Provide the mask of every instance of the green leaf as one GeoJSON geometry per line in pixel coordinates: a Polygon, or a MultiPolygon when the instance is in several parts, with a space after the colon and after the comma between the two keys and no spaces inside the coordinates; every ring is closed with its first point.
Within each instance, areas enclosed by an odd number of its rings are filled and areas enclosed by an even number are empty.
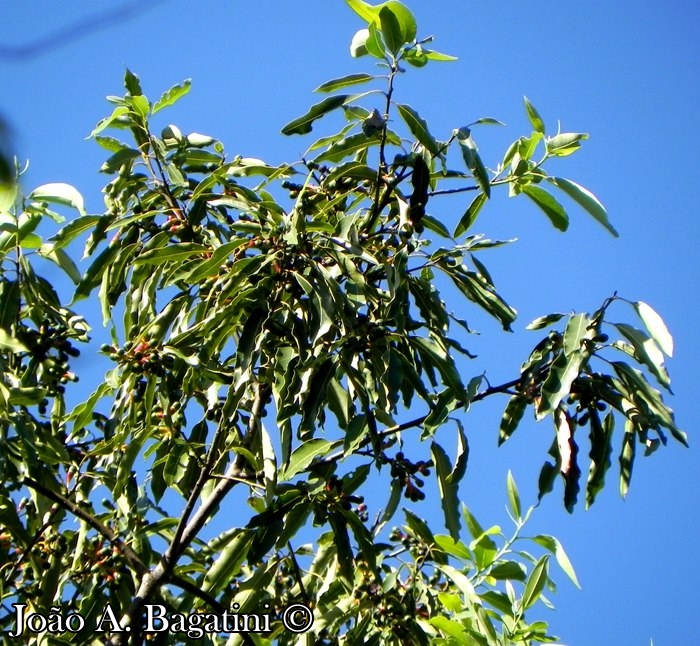
{"type": "Polygon", "coordinates": [[[546,535],[539,535],[532,538],[535,542],[554,554],[556,560],[558,564],[564,572],[574,584],[579,590],[581,587],[571,562],[562,545],[558,539],[552,536],[546,535]]]}
{"type": "Polygon", "coordinates": [[[460,541],[456,540],[449,536],[443,535],[435,535],[435,541],[440,548],[449,555],[462,560],[466,563],[470,562],[472,560],[472,556],[466,545],[460,541]]]}
{"type": "Polygon", "coordinates": [[[526,326],[526,330],[537,330],[545,328],[557,322],[563,318],[566,314],[556,313],[549,314],[539,317],[526,326]]]}
{"type": "Polygon", "coordinates": [[[521,395],[513,395],[509,400],[500,423],[498,444],[500,445],[507,441],[517,428],[521,420],[528,405],[527,399],[521,395]]]}
{"type": "Polygon", "coordinates": [[[496,291],[493,286],[489,284],[476,272],[459,270],[447,271],[450,277],[462,293],[492,316],[499,320],[505,330],[510,331],[512,322],[516,319],[517,312],[506,303],[496,291]]]}
{"type": "Polygon", "coordinates": [[[328,161],[336,163],[352,155],[373,145],[379,145],[380,141],[378,136],[367,137],[364,133],[359,133],[341,139],[331,145],[329,149],[318,156],[314,160],[315,162],[328,161]]]}
{"type": "Polygon", "coordinates": [[[618,330],[632,345],[634,349],[634,356],[637,361],[644,364],[655,377],[660,384],[668,389],[670,385],[670,378],[664,364],[664,355],[654,340],[643,332],[629,325],[622,323],[617,323],[613,324],[618,330]]]}
{"type": "Polygon", "coordinates": [[[4,329],[0,327],[0,348],[14,353],[27,352],[28,348],[16,338],[12,336],[4,329]]]}
{"type": "Polygon", "coordinates": [[[338,443],[318,438],[307,440],[294,450],[290,456],[288,464],[282,468],[281,472],[278,477],[278,481],[282,482],[292,478],[306,469],[311,463],[316,458],[324,455],[337,446],[338,443]]]}
{"type": "Polygon", "coordinates": [[[163,93],[153,106],[152,113],[154,115],[161,110],[174,104],[185,95],[189,93],[191,86],[191,79],[186,79],[180,84],[173,85],[172,87],[163,93]]]}
{"type": "Polygon", "coordinates": [[[377,78],[376,76],[364,73],[356,73],[333,79],[324,83],[317,87],[314,91],[323,93],[332,92],[345,87],[356,85],[368,82],[377,78]]]}
{"type": "Polygon", "coordinates": [[[160,265],[168,262],[179,261],[186,259],[196,254],[206,253],[211,250],[207,247],[197,243],[176,243],[164,248],[159,248],[153,249],[142,254],[134,260],[134,264],[160,265]]]}
{"type": "Polygon", "coordinates": [[[485,167],[478,153],[478,148],[474,141],[469,128],[464,127],[453,131],[453,134],[457,139],[466,165],[470,170],[479,186],[489,199],[491,192],[490,181],[485,167]]]}
{"type": "Polygon", "coordinates": [[[128,113],[128,107],[124,105],[119,105],[114,110],[110,116],[103,119],[99,122],[90,134],[89,137],[93,137],[112,125],[121,117],[128,113]]]}
{"type": "Polygon", "coordinates": [[[123,165],[141,156],[141,153],[137,150],[129,148],[123,148],[108,158],[100,168],[100,172],[111,174],[118,172],[123,165]]]}
{"type": "Polygon", "coordinates": [[[382,11],[389,9],[398,22],[400,29],[401,40],[406,44],[415,40],[417,33],[417,24],[414,15],[406,5],[396,0],[390,0],[378,6],[380,19],[381,21],[382,11]]]}
{"type": "Polygon", "coordinates": [[[517,486],[511,471],[509,469],[507,477],[507,491],[510,508],[515,518],[520,519],[522,515],[522,511],[520,498],[517,486]]]}
{"type": "Polygon", "coordinates": [[[582,140],[588,139],[588,134],[584,133],[562,133],[545,139],[546,150],[549,155],[563,157],[571,154],[580,148],[582,140]]]}
{"type": "Polygon", "coordinates": [[[504,561],[496,564],[489,572],[489,576],[499,580],[524,581],[526,580],[527,576],[526,570],[522,564],[515,561],[504,561]]]}
{"type": "Polygon", "coordinates": [[[661,349],[667,356],[672,357],[674,344],[673,339],[668,329],[661,316],[650,306],[646,302],[638,301],[633,304],[636,311],[643,322],[648,332],[661,349]]]}
{"type": "Polygon", "coordinates": [[[631,481],[633,467],[636,449],[636,435],[632,421],[626,419],[622,448],[619,458],[620,470],[620,493],[624,499],[627,495],[631,481]]]}
{"type": "Polygon", "coordinates": [[[15,203],[16,200],[19,193],[19,185],[15,183],[6,183],[0,180],[0,214],[8,213],[15,203]]]}
{"type": "Polygon", "coordinates": [[[368,23],[371,23],[376,20],[379,12],[378,8],[365,2],[362,0],[346,0],[346,2],[355,13],[368,23]]]}
{"type": "Polygon", "coordinates": [[[524,98],[524,102],[528,118],[534,130],[542,134],[545,134],[545,126],[543,121],[538,112],[534,106],[526,96],[522,98],[524,98]]]}
{"type": "Polygon", "coordinates": [[[374,57],[379,59],[384,60],[386,56],[384,44],[381,31],[379,24],[373,23],[369,25],[369,35],[365,43],[365,46],[368,53],[374,57]]]}
{"type": "Polygon", "coordinates": [[[81,194],[71,185],[63,183],[49,183],[41,186],[33,190],[29,195],[27,199],[45,202],[55,203],[71,207],[77,210],[81,216],[85,215],[84,201],[81,194]]]}
{"type": "Polygon", "coordinates": [[[523,609],[528,609],[537,601],[548,580],[548,569],[549,555],[544,555],[537,562],[527,581],[523,594],[522,603],[523,609]]]}
{"type": "Polygon", "coordinates": [[[353,37],[350,47],[350,53],[352,58],[360,57],[368,54],[368,50],[366,44],[370,36],[369,29],[364,28],[357,31],[353,37]]]}
{"type": "Polygon", "coordinates": [[[602,423],[597,412],[593,410],[590,414],[590,432],[589,436],[591,449],[589,453],[590,463],[586,491],[586,508],[590,508],[599,493],[604,487],[606,474],[611,465],[612,439],[615,419],[612,412],[608,413],[602,423]]]}
{"type": "Polygon", "coordinates": [[[535,203],[547,216],[555,227],[561,231],[566,231],[569,224],[569,219],[564,209],[558,201],[549,193],[538,186],[528,184],[522,188],[522,192],[532,199],[535,203]]]}
{"type": "Polygon", "coordinates": [[[443,448],[434,441],[431,445],[431,452],[435,465],[442,506],[445,518],[445,524],[454,542],[458,541],[461,527],[460,520],[458,486],[466,470],[469,451],[466,437],[460,429],[458,435],[458,452],[454,466],[451,466],[449,458],[443,448]]]}
{"type": "Polygon", "coordinates": [[[575,201],[611,233],[613,236],[618,237],[619,235],[615,228],[610,224],[606,210],[599,200],[587,189],[572,181],[564,178],[556,177],[548,177],[547,180],[564,192],[575,201]]]}
{"type": "Polygon", "coordinates": [[[254,531],[237,529],[231,532],[232,536],[225,539],[227,543],[216,560],[208,568],[202,584],[202,591],[214,596],[218,595],[240,571],[241,566],[247,555],[255,535],[254,531]]]}
{"type": "Polygon", "coordinates": [[[52,261],[64,271],[76,286],[80,281],[81,275],[75,264],[68,254],[63,249],[55,247],[54,245],[48,243],[42,245],[38,250],[39,255],[52,261]]]}
{"type": "Polygon", "coordinates": [[[456,226],[453,236],[455,239],[470,229],[481,209],[486,202],[488,198],[484,192],[480,192],[473,200],[464,214],[456,226]]]}
{"type": "Polygon", "coordinates": [[[560,354],[552,364],[541,390],[541,398],[537,408],[537,418],[541,419],[548,414],[555,411],[564,397],[570,393],[571,385],[588,361],[589,352],[583,340],[592,338],[595,334],[595,329],[588,329],[589,319],[585,314],[574,315],[569,321],[565,333],[565,351],[560,354]]]}
{"type": "Polygon", "coordinates": [[[391,9],[384,5],[379,12],[380,24],[384,41],[388,49],[392,54],[396,55],[404,44],[402,29],[397,17],[391,9]]]}
{"type": "Polygon", "coordinates": [[[489,117],[482,117],[477,120],[469,125],[494,125],[505,126],[506,124],[497,119],[489,117]]]}
{"type": "Polygon", "coordinates": [[[75,238],[84,233],[93,230],[95,224],[101,220],[101,216],[93,215],[76,218],[67,224],[50,239],[53,243],[55,249],[64,247],[71,243],[75,238]]]}
{"type": "Polygon", "coordinates": [[[411,132],[422,145],[434,156],[439,156],[441,153],[440,147],[434,137],[430,134],[427,123],[411,106],[402,104],[397,104],[398,111],[411,132]]]}
{"type": "Polygon", "coordinates": [[[281,132],[286,135],[297,134],[305,134],[311,132],[313,122],[328,113],[344,105],[350,95],[338,95],[327,98],[311,107],[307,113],[290,122],[284,126],[281,132]]]}
{"type": "Polygon", "coordinates": [[[459,59],[454,56],[446,54],[433,50],[423,48],[423,51],[428,59],[433,61],[446,62],[455,61],[459,59]]]}
{"type": "Polygon", "coordinates": [[[124,82],[125,88],[129,94],[133,97],[134,96],[142,95],[143,94],[138,76],[130,71],[127,67],[125,73],[124,82]]]}

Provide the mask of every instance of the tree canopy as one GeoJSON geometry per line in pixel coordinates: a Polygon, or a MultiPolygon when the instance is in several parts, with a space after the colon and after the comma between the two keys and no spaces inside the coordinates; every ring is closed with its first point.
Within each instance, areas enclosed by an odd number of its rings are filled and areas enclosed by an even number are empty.
{"type": "Polygon", "coordinates": [[[415,107],[398,101],[401,75],[453,60],[420,34],[411,10],[394,0],[377,5],[345,0],[365,25],[351,39],[350,55],[368,60],[368,71],[329,80],[315,88],[321,98],[281,130],[285,136],[306,136],[328,122],[330,133],[310,142],[301,160],[278,165],[228,152],[217,138],[167,125],[157,132],[152,123],[191,90],[189,80],[172,87],[152,102],[135,72],[125,71],[125,95],[108,97],[112,110],[90,134],[106,153],[103,215],[86,214],[82,195],[65,183],[45,184],[24,195],[18,183],[4,183],[0,203],[0,474],[2,629],[16,632],[17,603],[25,607],[27,643],[139,643],[154,636],[163,643],[260,644],[525,644],[553,642],[545,622],[531,619],[531,609],[551,587],[550,556],[575,583],[577,578],[559,540],[547,535],[520,536],[533,508],[524,509],[512,475],[505,485],[514,529],[483,528],[460,498],[459,487],[468,467],[469,437],[462,420],[484,398],[506,396],[497,441],[506,443],[528,411],[551,428],[552,443],[538,481],[540,499],[562,478],[565,509],[593,505],[617,455],[619,489],[628,492],[637,448],[650,455],[671,437],[687,444],[663,395],[671,392],[665,357],[673,354],[673,340],[661,317],[647,303],[612,294],[591,312],[545,314],[527,326],[542,336],[508,382],[493,385],[485,374],[469,374],[470,312],[482,311],[509,333],[517,312],[499,292],[483,259],[490,249],[509,244],[474,231],[495,190],[534,203],[557,230],[566,231],[570,219],[562,197],[617,236],[601,202],[578,182],[549,172],[549,161],[578,153],[588,134],[549,130],[531,100],[523,99],[531,131],[517,138],[499,158],[478,150],[479,129],[504,125],[492,117],[478,118],[438,137],[415,107]],[[112,337],[99,351],[112,362],[105,379],[77,404],[71,360],[86,348],[90,327],[103,323],[112,337]],[[263,613],[263,629],[231,630],[216,621],[232,608],[242,616],[263,613]],[[446,195],[465,197],[454,226],[431,214],[431,206],[446,195]],[[438,528],[422,519],[426,496],[439,500],[444,522],[438,528]],[[72,294],[59,289],[45,262],[58,266],[75,285],[72,294]],[[103,320],[89,323],[81,306],[97,297],[103,320]],[[81,240],[90,265],[81,273],[72,259],[81,240]],[[48,219],[64,226],[46,241],[41,233],[48,219]],[[160,613],[156,632],[143,630],[150,611],[160,613]],[[433,475],[438,489],[434,497],[425,481],[433,475]]]}

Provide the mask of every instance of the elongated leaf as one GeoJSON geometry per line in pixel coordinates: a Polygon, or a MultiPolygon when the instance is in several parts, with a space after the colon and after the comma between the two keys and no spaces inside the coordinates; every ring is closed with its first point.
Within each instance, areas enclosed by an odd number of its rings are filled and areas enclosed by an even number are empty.
{"type": "Polygon", "coordinates": [[[643,332],[629,325],[622,323],[615,324],[615,326],[619,331],[632,345],[634,349],[634,356],[639,362],[644,364],[655,377],[660,384],[668,389],[670,385],[670,378],[664,364],[664,356],[654,340],[643,332]]]}
{"type": "Polygon", "coordinates": [[[537,410],[537,418],[541,419],[556,409],[561,401],[570,391],[573,382],[587,363],[589,356],[587,345],[582,341],[592,338],[595,333],[594,329],[588,329],[589,319],[583,314],[572,316],[568,323],[564,337],[565,350],[556,358],[542,387],[541,397],[537,410]]]}
{"type": "Polygon", "coordinates": [[[584,133],[561,133],[546,139],[545,141],[547,153],[553,156],[567,156],[573,153],[580,148],[582,140],[588,139],[588,134],[584,133]]]}
{"type": "Polygon", "coordinates": [[[331,442],[327,440],[318,438],[308,440],[296,448],[292,453],[289,459],[289,463],[283,467],[281,472],[278,476],[278,480],[282,482],[292,478],[306,469],[316,457],[322,456],[328,453],[337,443],[331,442]]]}
{"type": "Polygon", "coordinates": [[[141,153],[137,150],[129,148],[123,148],[108,158],[103,164],[100,169],[100,172],[111,174],[116,173],[125,164],[130,162],[135,159],[140,157],[141,153]]]}
{"type": "Polygon", "coordinates": [[[548,578],[548,569],[549,555],[544,555],[539,559],[529,577],[523,593],[522,604],[524,609],[531,607],[539,598],[543,589],[547,582],[548,578]]]}
{"type": "MultiPolygon", "coordinates": [[[[0,329],[8,333],[13,325],[15,325],[21,304],[21,286],[18,280],[9,281],[4,278],[0,280],[0,329]]],[[[26,351],[26,348],[20,343],[21,351],[26,351]]]]}
{"type": "Polygon", "coordinates": [[[350,47],[350,55],[354,58],[363,56],[369,53],[366,44],[370,36],[370,32],[366,27],[357,31],[353,37],[350,47]]]}
{"type": "Polygon", "coordinates": [[[43,201],[53,203],[69,206],[77,210],[81,216],[85,215],[84,201],[82,195],[73,186],[63,183],[52,183],[45,184],[33,190],[28,197],[29,200],[43,201]]]}
{"type": "Polygon", "coordinates": [[[614,236],[618,238],[619,234],[609,221],[607,211],[595,195],[582,186],[568,179],[557,177],[548,177],[547,180],[564,192],[575,201],[611,233],[614,236]]]}
{"type": "Polygon", "coordinates": [[[152,108],[152,114],[154,115],[161,110],[174,104],[185,95],[189,93],[191,86],[191,79],[186,79],[180,84],[174,85],[162,94],[160,98],[155,103],[152,108]]]}
{"type": "Polygon", "coordinates": [[[547,216],[555,227],[561,231],[566,231],[569,224],[569,219],[564,209],[558,201],[548,192],[536,185],[528,184],[522,188],[522,192],[526,194],[547,216]]]}
{"type": "Polygon", "coordinates": [[[12,336],[4,329],[0,327],[0,348],[14,353],[27,352],[28,348],[16,338],[12,336]]]}
{"type": "Polygon", "coordinates": [[[518,489],[511,471],[509,469],[507,477],[507,491],[510,508],[515,518],[520,519],[522,515],[522,511],[520,497],[518,489]]]}
{"type": "Polygon", "coordinates": [[[510,331],[512,322],[516,319],[517,312],[505,302],[492,286],[487,284],[484,279],[474,272],[456,271],[449,271],[448,274],[462,293],[492,316],[499,320],[505,330],[510,331]]]}
{"type": "Polygon", "coordinates": [[[430,134],[427,123],[411,106],[403,104],[396,104],[400,115],[416,139],[434,156],[440,155],[441,151],[435,138],[430,134]]]}
{"type": "Polygon", "coordinates": [[[443,62],[455,61],[459,59],[454,56],[446,54],[433,50],[423,48],[423,52],[428,60],[443,62]]]}
{"type": "Polygon", "coordinates": [[[498,444],[499,446],[509,439],[521,421],[528,404],[526,398],[521,395],[513,395],[509,400],[500,423],[498,444]]]}
{"type": "Polygon", "coordinates": [[[89,137],[93,137],[112,125],[114,123],[121,117],[127,114],[129,110],[127,106],[123,105],[119,105],[114,110],[110,116],[103,119],[98,123],[89,136],[89,137]]]}
{"type": "Polygon", "coordinates": [[[559,451],[560,461],[559,468],[565,482],[564,501],[567,510],[572,514],[580,490],[579,481],[581,472],[577,462],[578,448],[574,438],[576,423],[563,407],[558,407],[554,414],[557,443],[559,451]]]}
{"type": "Polygon", "coordinates": [[[666,325],[660,315],[650,306],[646,302],[639,301],[634,303],[634,307],[637,313],[643,322],[648,332],[664,353],[669,357],[673,356],[673,348],[674,344],[673,339],[666,325]]]}
{"type": "Polygon", "coordinates": [[[388,49],[392,54],[396,55],[404,44],[402,29],[397,17],[389,7],[383,6],[380,10],[379,14],[381,31],[385,43],[388,49]]]}
{"type": "Polygon", "coordinates": [[[624,499],[627,495],[631,481],[636,449],[636,434],[632,422],[628,419],[625,424],[625,432],[623,438],[622,450],[619,457],[620,471],[620,485],[619,483],[620,493],[624,499]]]}
{"type": "Polygon", "coordinates": [[[76,285],[80,282],[81,275],[75,264],[69,255],[62,248],[57,248],[50,244],[44,244],[38,249],[38,254],[50,260],[60,267],[76,285]]]}
{"type": "Polygon", "coordinates": [[[346,0],[346,2],[354,12],[369,24],[377,19],[379,12],[378,8],[362,0],[346,0]]]}
{"type": "Polygon", "coordinates": [[[545,126],[543,121],[538,112],[534,106],[526,96],[522,98],[524,98],[524,102],[527,114],[531,124],[535,131],[536,131],[544,135],[545,131],[545,126]]]}
{"type": "Polygon", "coordinates": [[[486,169],[478,153],[478,149],[473,139],[469,128],[464,127],[453,131],[453,134],[457,139],[466,165],[471,171],[477,183],[487,197],[490,198],[491,191],[490,182],[486,169]]]}
{"type": "Polygon", "coordinates": [[[373,145],[379,145],[380,141],[379,137],[376,135],[369,137],[363,133],[359,133],[341,139],[333,143],[328,150],[315,158],[315,162],[329,161],[335,163],[368,148],[373,145]]]}
{"type": "Polygon", "coordinates": [[[194,243],[176,243],[164,248],[153,249],[142,254],[135,259],[134,264],[138,264],[159,265],[167,262],[178,261],[188,258],[196,254],[210,251],[210,249],[202,245],[194,243]]]}
{"type": "Polygon", "coordinates": [[[566,314],[556,313],[545,315],[534,320],[529,324],[526,327],[527,330],[537,330],[542,329],[551,325],[557,322],[563,318],[566,314]]]}
{"type": "Polygon", "coordinates": [[[532,538],[535,542],[551,552],[555,557],[556,561],[565,573],[579,590],[581,587],[570,560],[559,540],[555,537],[547,535],[539,535],[532,538]]]}
{"type": "Polygon", "coordinates": [[[307,113],[285,125],[282,130],[282,134],[288,135],[295,134],[304,134],[311,132],[313,122],[329,112],[343,106],[350,95],[336,95],[338,96],[329,97],[311,107],[307,113]]]}
{"type": "Polygon", "coordinates": [[[598,494],[604,487],[606,473],[611,465],[612,439],[614,428],[614,413],[609,413],[601,423],[597,411],[591,411],[590,416],[590,432],[589,436],[591,448],[589,453],[590,461],[588,479],[586,489],[586,507],[589,508],[594,502],[598,494]]]}
{"type": "Polygon", "coordinates": [[[249,530],[233,530],[233,535],[225,538],[226,544],[219,556],[207,570],[202,586],[202,590],[214,596],[220,592],[240,570],[241,565],[245,559],[249,550],[255,533],[249,530]]]}
{"type": "Polygon", "coordinates": [[[464,214],[456,226],[453,236],[456,238],[469,230],[474,223],[480,211],[488,198],[484,192],[480,192],[473,200],[464,214]]]}
{"type": "Polygon", "coordinates": [[[461,401],[466,401],[468,397],[458,371],[451,356],[436,343],[431,339],[413,336],[409,337],[409,341],[422,357],[427,357],[429,362],[439,371],[446,386],[450,387],[456,398],[461,401]]]}
{"type": "Polygon", "coordinates": [[[435,466],[443,511],[445,519],[445,525],[454,541],[458,541],[461,528],[459,508],[459,499],[458,490],[459,482],[465,473],[468,456],[468,447],[465,436],[460,429],[459,438],[458,454],[454,466],[451,465],[448,455],[440,445],[435,442],[431,443],[431,452],[435,466]]]}
{"type": "Polygon", "coordinates": [[[314,91],[323,93],[332,92],[345,87],[366,83],[377,78],[376,76],[364,73],[356,73],[333,79],[324,83],[317,87],[314,91]]]}
{"type": "Polygon", "coordinates": [[[101,216],[93,215],[88,216],[83,216],[69,222],[50,239],[53,243],[55,248],[62,248],[66,246],[81,234],[92,230],[94,226],[101,218],[101,216]]]}

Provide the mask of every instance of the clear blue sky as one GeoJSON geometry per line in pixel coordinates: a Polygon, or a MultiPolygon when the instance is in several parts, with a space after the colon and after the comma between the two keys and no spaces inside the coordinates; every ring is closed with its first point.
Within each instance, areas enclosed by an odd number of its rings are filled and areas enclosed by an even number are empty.
{"type": "MultiPolygon", "coordinates": [[[[607,488],[591,511],[569,515],[562,509],[559,487],[535,515],[536,530],[559,536],[570,554],[584,588],[579,592],[560,574],[555,613],[540,612],[570,646],[609,645],[681,646],[697,644],[694,602],[700,563],[697,535],[700,523],[696,382],[700,363],[697,248],[700,237],[697,172],[700,41],[697,35],[700,9],[689,0],[670,3],[517,1],[494,4],[447,0],[433,3],[405,0],[417,15],[420,35],[435,34],[435,48],[459,56],[459,62],[413,70],[398,82],[397,97],[420,111],[438,138],[484,115],[506,121],[508,129],[485,129],[476,133],[485,163],[494,167],[509,142],[529,129],[521,103],[524,93],[534,102],[550,128],[591,133],[582,151],[560,163],[561,172],[592,189],[605,204],[621,237],[616,241],[586,215],[571,207],[572,225],[566,235],[553,230],[543,216],[525,201],[496,198],[480,216],[477,228],[492,237],[519,238],[517,245],[482,256],[501,291],[520,312],[515,335],[504,338],[491,323],[479,322],[482,333],[472,348],[481,358],[464,367],[468,377],[486,368],[493,384],[511,378],[537,338],[523,328],[533,317],[552,311],[593,310],[614,290],[632,300],[646,300],[662,313],[676,339],[676,356],[669,364],[676,395],[672,400],[680,424],[690,435],[691,450],[672,444],[648,459],[638,459],[630,494],[624,503],[618,495],[614,463],[607,488]]],[[[208,133],[224,141],[228,152],[279,162],[298,158],[311,139],[281,137],[279,129],[317,99],[310,91],[326,79],[357,71],[368,71],[368,61],[349,59],[348,44],[360,22],[341,0],[228,2],[209,0],[192,3],[169,1],[154,2],[149,10],[34,57],[0,58],[0,112],[9,122],[18,154],[32,161],[25,187],[56,181],[72,183],[83,192],[89,212],[102,211],[100,189],[108,178],[97,173],[105,152],[85,137],[109,108],[103,96],[121,93],[125,65],[140,75],[145,90],[153,99],[174,83],[192,77],[192,93],[165,117],[183,130],[208,133]]],[[[487,404],[465,420],[473,450],[462,494],[483,524],[505,523],[505,473],[511,467],[526,501],[535,501],[537,475],[552,436],[548,422],[527,424],[502,449],[496,449],[498,417],[505,402],[487,404]]],[[[4,11],[4,48],[33,42],[98,11],[95,3],[25,2],[8,3],[4,11]]],[[[434,213],[449,223],[462,214],[463,202],[444,202],[434,213]]]]}

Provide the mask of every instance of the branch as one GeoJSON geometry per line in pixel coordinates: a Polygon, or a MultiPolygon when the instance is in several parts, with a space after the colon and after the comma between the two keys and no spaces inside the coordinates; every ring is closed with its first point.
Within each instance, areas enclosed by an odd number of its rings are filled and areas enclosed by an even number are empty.
{"type": "MultiPolygon", "coordinates": [[[[236,484],[248,473],[249,467],[245,458],[239,454],[228,468],[223,478],[181,531],[179,540],[170,543],[155,569],[144,573],[140,585],[129,609],[120,623],[123,628],[130,626],[135,629],[128,633],[122,632],[114,636],[115,646],[123,646],[128,643],[129,635],[136,641],[139,630],[138,621],[144,606],[149,600],[169,578],[178,560],[197,535],[204,525],[212,516],[220,503],[236,484]]],[[[255,386],[255,397],[251,408],[246,439],[250,442],[257,434],[269,393],[270,386],[258,382],[255,386]]]]}
{"type": "Polygon", "coordinates": [[[142,575],[148,571],[148,569],[131,547],[122,540],[117,533],[105,525],[84,509],[78,505],[62,495],[45,487],[28,476],[23,479],[23,484],[33,489],[72,513],[74,515],[84,521],[122,551],[128,563],[138,574],[142,575]]]}
{"type": "Polygon", "coordinates": [[[430,196],[450,194],[460,193],[469,191],[478,190],[481,188],[475,185],[473,186],[463,187],[459,188],[439,190],[429,192],[428,195],[430,196]]]}

